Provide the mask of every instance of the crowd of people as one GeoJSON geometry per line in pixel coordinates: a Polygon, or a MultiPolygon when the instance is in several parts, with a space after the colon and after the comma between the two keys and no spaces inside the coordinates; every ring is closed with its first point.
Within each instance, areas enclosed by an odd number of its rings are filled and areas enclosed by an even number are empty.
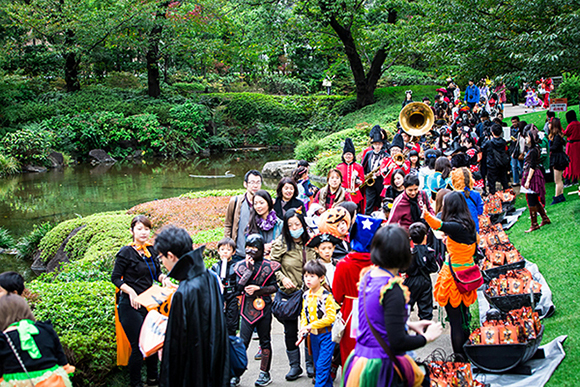
{"type": "MultiPolygon", "coordinates": [[[[319,189],[309,179],[309,163],[300,161],[291,176],[280,179],[273,198],[263,187],[262,173],[253,169],[244,174],[244,193],[230,198],[225,215],[225,237],[217,244],[218,261],[208,270],[204,265],[203,247],[193,250],[191,238],[184,229],[165,225],[150,243],[152,224],[146,216],[136,216],[129,227],[134,241],[118,252],[111,278],[117,289],[118,332],[125,334],[130,347],[129,367],[130,386],[238,386],[241,376],[232,371],[231,339],[237,336],[247,350],[254,335],[259,341],[259,351],[253,357],[261,362],[254,386],[266,386],[272,382],[272,322],[274,317],[284,326],[284,342],[289,369],[284,379],[294,381],[306,372],[316,386],[331,386],[341,368],[341,385],[429,385],[428,377],[407,353],[441,336],[442,326],[433,320],[433,302],[445,310],[450,322],[453,352],[460,356],[469,334],[469,308],[477,299],[476,290],[464,291],[456,285],[454,272],[473,268],[484,196],[496,193],[498,182],[503,190],[519,184],[526,197],[531,217],[530,233],[551,222],[546,212],[545,183],[547,172],[555,178],[556,190],[552,205],[564,201],[563,184],[576,182],[580,172],[580,125],[573,110],[566,113],[567,128],[549,111],[542,130],[513,116],[511,129],[504,125],[501,110],[505,101],[505,84],[491,92],[484,81],[483,90],[470,81],[465,94],[465,107],[459,102],[459,89],[453,82],[437,91],[432,107],[428,96],[421,100],[432,108],[436,124],[420,138],[410,136],[402,128],[392,137],[377,125],[369,133],[369,147],[357,155],[353,141],[345,138],[341,163],[327,173],[325,185],[319,189]],[[167,315],[162,354],[144,357],[140,343],[147,310],[137,299],[156,283],[174,290],[167,315]],[[490,99],[496,98],[499,110],[491,112],[490,99]],[[410,312],[416,308],[419,321],[409,321],[410,312]],[[145,385],[142,379],[143,362],[147,368],[145,385]],[[438,273],[434,287],[431,280],[432,273],[438,273]]],[[[22,294],[24,283],[16,273],[3,273],[0,278],[0,361],[1,386],[17,386],[29,379],[39,382],[55,375],[68,385],[70,367],[51,324],[36,322],[22,294]]],[[[407,91],[403,106],[414,101],[412,93],[407,91]]]]}

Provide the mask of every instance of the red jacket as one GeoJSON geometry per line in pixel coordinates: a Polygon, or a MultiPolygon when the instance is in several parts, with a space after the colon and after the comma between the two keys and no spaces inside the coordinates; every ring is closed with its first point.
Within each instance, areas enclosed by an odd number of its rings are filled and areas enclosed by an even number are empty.
{"type": "MultiPolygon", "coordinates": [[[[360,180],[359,184],[355,185],[356,189],[364,180],[364,170],[361,164],[355,162],[348,165],[344,162],[339,164],[336,168],[342,173],[343,178],[342,183],[342,187],[346,189],[352,189],[351,185],[353,174],[356,170],[357,175],[360,180]]],[[[351,191],[351,200],[357,204],[364,199],[363,195],[358,191],[351,191]]]]}
{"type": "Polygon", "coordinates": [[[564,173],[564,176],[571,179],[580,178],[580,121],[574,121],[569,123],[566,129],[563,134],[567,137],[568,142],[566,145],[566,153],[570,159],[570,162],[564,173]]]}
{"type": "MultiPolygon", "coordinates": [[[[408,229],[413,222],[411,214],[411,207],[410,200],[406,192],[402,192],[394,201],[393,206],[391,210],[389,218],[387,224],[398,224],[402,227],[408,229]]],[[[427,194],[423,191],[419,190],[418,195],[421,195],[418,200],[419,202],[419,208],[421,212],[421,204],[427,205],[427,210],[431,213],[433,213],[427,194]]]]}
{"type": "MultiPolygon", "coordinates": [[[[347,321],[350,314],[353,308],[353,303],[358,297],[358,285],[361,271],[365,268],[371,266],[370,253],[363,253],[352,251],[344,259],[339,261],[336,267],[332,287],[333,295],[336,301],[342,305],[341,311],[343,320],[347,321]]],[[[344,335],[340,342],[341,357],[343,365],[356,344],[356,339],[350,337],[350,324],[353,317],[351,317],[346,326],[344,335]]],[[[358,309],[353,312],[358,314],[358,309]]]]}

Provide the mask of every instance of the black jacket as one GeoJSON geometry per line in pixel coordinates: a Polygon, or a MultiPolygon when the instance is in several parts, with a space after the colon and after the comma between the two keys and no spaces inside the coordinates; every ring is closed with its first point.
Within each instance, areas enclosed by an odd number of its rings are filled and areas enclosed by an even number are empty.
{"type": "Polygon", "coordinates": [[[288,202],[283,206],[282,205],[282,199],[280,198],[276,198],[273,208],[276,213],[276,214],[279,219],[284,219],[284,212],[289,210],[293,208],[298,208],[302,207],[302,212],[305,216],[306,213],[304,207],[304,203],[298,199],[294,198],[288,202]]]}
{"type": "MultiPolygon", "coordinates": [[[[361,164],[363,167],[365,175],[372,171],[370,164],[373,156],[374,151],[370,149],[365,155],[361,164]]],[[[387,156],[386,152],[382,149],[379,153],[380,157],[383,158],[387,156]]]]}
{"type": "Polygon", "coordinates": [[[152,286],[154,280],[157,281],[161,272],[160,265],[156,250],[151,246],[146,247],[151,254],[150,258],[141,255],[131,246],[125,246],[117,253],[115,263],[111,278],[116,287],[120,289],[123,284],[126,284],[135,290],[136,294],[141,294],[152,286]]]}
{"type": "Polygon", "coordinates": [[[409,268],[405,271],[408,277],[413,277],[422,276],[429,280],[430,280],[429,274],[437,272],[438,268],[435,257],[435,250],[431,248],[426,245],[415,245],[412,250],[412,260],[409,268]]]}
{"type": "Polygon", "coordinates": [[[169,276],[181,282],[172,299],[163,351],[160,380],[160,387],[173,387],[180,386],[221,387],[229,386],[230,377],[229,341],[218,277],[204,267],[203,254],[203,246],[180,258],[169,274],[169,276]]]}
{"type": "Polygon", "coordinates": [[[503,167],[497,164],[497,155],[501,153],[507,154],[507,144],[505,140],[501,137],[494,137],[485,143],[483,147],[485,152],[486,158],[486,164],[488,169],[509,168],[509,165],[503,167]]]}
{"type": "Polygon", "coordinates": [[[223,263],[222,259],[212,265],[211,269],[221,280],[223,287],[224,285],[223,295],[226,302],[234,300],[239,294],[237,290],[236,285],[237,276],[234,270],[235,262],[231,260],[227,262],[225,278],[221,279],[221,272],[223,263]]]}

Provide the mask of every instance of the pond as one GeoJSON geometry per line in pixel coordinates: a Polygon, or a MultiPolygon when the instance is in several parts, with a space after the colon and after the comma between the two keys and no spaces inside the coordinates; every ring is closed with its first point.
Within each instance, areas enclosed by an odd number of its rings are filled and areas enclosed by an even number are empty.
{"type": "MultiPolygon", "coordinates": [[[[97,165],[83,164],[67,168],[50,170],[45,173],[26,174],[0,179],[0,227],[7,228],[16,239],[30,231],[34,225],[46,222],[57,223],[80,216],[86,216],[97,212],[126,210],[137,204],[153,200],[175,197],[187,192],[220,189],[230,189],[243,188],[243,176],[248,169],[260,170],[266,162],[292,158],[292,150],[282,151],[259,151],[226,153],[205,158],[200,157],[184,160],[165,161],[155,160],[124,161],[111,165],[97,165]],[[188,175],[224,175],[227,170],[236,177],[211,179],[201,178],[193,178],[188,175]]],[[[11,269],[28,275],[30,262],[25,262],[9,255],[0,255],[0,273],[11,269]]],[[[267,186],[271,187],[276,182],[268,182],[267,186]]]]}

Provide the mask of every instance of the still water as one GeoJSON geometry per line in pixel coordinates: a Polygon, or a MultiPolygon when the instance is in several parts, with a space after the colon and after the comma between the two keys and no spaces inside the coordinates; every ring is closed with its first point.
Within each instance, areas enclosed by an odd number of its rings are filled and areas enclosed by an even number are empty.
{"type": "MultiPolygon", "coordinates": [[[[38,174],[26,174],[0,179],[0,227],[7,228],[16,239],[30,231],[34,225],[49,221],[55,223],[81,216],[86,216],[97,212],[126,210],[140,203],[173,197],[193,191],[243,188],[243,176],[248,169],[260,170],[266,162],[292,158],[292,151],[259,152],[228,153],[205,158],[170,161],[149,160],[145,161],[125,161],[110,165],[93,166],[89,164],[84,164],[38,174]],[[189,177],[190,174],[201,175],[224,175],[227,170],[236,177],[211,179],[189,177]]],[[[0,271],[13,270],[23,273],[27,271],[31,263],[18,260],[13,256],[0,255],[0,271]]]]}

